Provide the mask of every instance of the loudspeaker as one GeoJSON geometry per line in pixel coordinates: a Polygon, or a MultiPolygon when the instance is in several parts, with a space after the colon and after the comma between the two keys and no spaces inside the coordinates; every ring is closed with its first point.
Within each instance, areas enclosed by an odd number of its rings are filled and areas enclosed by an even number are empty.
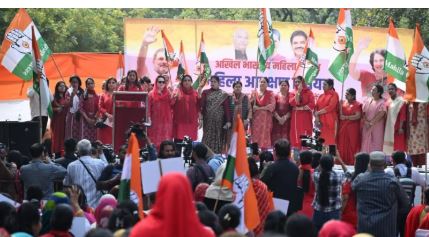
{"type": "Polygon", "coordinates": [[[35,143],[39,142],[39,123],[31,121],[25,122],[5,121],[7,122],[0,122],[0,131],[1,133],[0,138],[0,142],[7,144],[10,150],[16,150],[20,151],[24,155],[31,157],[29,151],[30,146],[35,143]]]}

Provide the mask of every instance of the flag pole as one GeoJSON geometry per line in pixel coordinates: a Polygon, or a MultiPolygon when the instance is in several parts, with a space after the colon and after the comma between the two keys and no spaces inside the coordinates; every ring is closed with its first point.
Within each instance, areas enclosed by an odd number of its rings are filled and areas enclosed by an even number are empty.
{"type": "Polygon", "coordinates": [[[64,82],[64,79],[62,74],[57,64],[53,55],[52,53],[50,57],[52,58],[52,59],[57,70],[57,71],[60,75],[62,81],[64,82]]]}
{"type": "MultiPolygon", "coordinates": [[[[41,73],[37,65],[37,57],[36,60],[36,69],[35,67],[37,74],[37,80],[39,91],[38,95],[39,97],[39,140],[41,144],[42,142],[43,137],[43,133],[42,112],[42,103],[41,96],[42,98],[41,92],[42,94],[41,87],[41,73]]],[[[34,26],[32,26],[32,39],[33,43],[35,39],[33,39],[35,36],[34,26]]],[[[34,51],[34,46],[33,49],[33,55],[36,55],[34,51]]],[[[32,86],[34,87],[34,85],[32,86]]],[[[34,88],[32,89],[34,90],[34,88]]],[[[33,82],[34,84],[34,81],[33,82]]]]}

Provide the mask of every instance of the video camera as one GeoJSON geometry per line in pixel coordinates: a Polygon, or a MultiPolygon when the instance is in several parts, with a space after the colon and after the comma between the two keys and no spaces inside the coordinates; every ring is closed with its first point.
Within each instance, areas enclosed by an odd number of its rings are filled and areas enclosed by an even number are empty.
{"type": "Polygon", "coordinates": [[[106,159],[109,163],[114,163],[117,157],[115,153],[112,145],[107,144],[103,144],[102,143],[101,148],[106,159]]]}
{"type": "Polygon", "coordinates": [[[146,137],[146,133],[145,131],[147,127],[150,127],[150,124],[147,123],[131,122],[131,124],[129,128],[126,132],[126,137],[129,138],[129,135],[130,137],[131,133],[136,133],[134,134],[138,137],[137,138],[141,139],[146,137]]]}
{"type": "Polygon", "coordinates": [[[178,153],[182,153],[183,150],[183,155],[185,162],[185,163],[192,164],[193,162],[191,155],[192,155],[193,142],[191,138],[188,136],[184,136],[182,142],[176,143],[178,153]]]}
{"type": "Polygon", "coordinates": [[[301,142],[301,146],[304,147],[316,150],[317,151],[322,151],[323,147],[323,143],[326,141],[322,138],[320,138],[321,133],[320,129],[316,128],[313,128],[313,130],[314,136],[312,137],[308,135],[301,135],[300,138],[301,142]]]}

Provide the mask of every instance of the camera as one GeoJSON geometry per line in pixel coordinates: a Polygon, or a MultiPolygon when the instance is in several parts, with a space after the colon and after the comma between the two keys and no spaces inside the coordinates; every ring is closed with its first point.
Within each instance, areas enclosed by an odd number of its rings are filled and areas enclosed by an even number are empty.
{"type": "Polygon", "coordinates": [[[129,138],[131,134],[131,133],[135,133],[136,137],[139,139],[145,138],[146,137],[146,133],[145,130],[147,129],[145,128],[150,126],[150,124],[146,123],[139,123],[131,122],[131,124],[129,128],[126,132],[126,137],[129,138]]]}
{"type": "Polygon", "coordinates": [[[114,150],[112,146],[110,145],[104,144],[100,146],[102,147],[101,148],[106,159],[109,163],[111,163],[115,162],[116,157],[116,153],[115,155],[114,150]]]}
{"type": "Polygon", "coordinates": [[[184,136],[182,142],[176,143],[177,148],[176,149],[180,152],[184,151],[183,152],[183,156],[185,161],[185,163],[191,164],[193,162],[191,157],[192,153],[193,143],[192,139],[188,136],[184,136]]]}
{"type": "Polygon", "coordinates": [[[323,143],[326,141],[322,138],[320,138],[321,133],[320,129],[316,128],[313,128],[313,130],[314,136],[305,135],[301,135],[300,138],[301,142],[301,146],[304,147],[316,150],[317,151],[322,151],[323,147],[323,143]]]}
{"type": "Polygon", "coordinates": [[[146,161],[150,160],[149,159],[149,151],[147,147],[143,147],[145,148],[141,148],[139,151],[139,153],[141,160],[146,161]]]}

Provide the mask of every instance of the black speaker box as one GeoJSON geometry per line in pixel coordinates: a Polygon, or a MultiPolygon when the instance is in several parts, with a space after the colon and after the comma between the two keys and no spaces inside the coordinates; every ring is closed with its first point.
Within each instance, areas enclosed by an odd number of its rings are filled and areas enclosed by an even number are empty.
{"type": "Polygon", "coordinates": [[[2,121],[0,124],[0,141],[8,146],[10,150],[18,150],[24,155],[31,157],[29,153],[29,147],[35,143],[39,142],[39,123],[31,121],[25,122],[6,121],[2,121]]]}

